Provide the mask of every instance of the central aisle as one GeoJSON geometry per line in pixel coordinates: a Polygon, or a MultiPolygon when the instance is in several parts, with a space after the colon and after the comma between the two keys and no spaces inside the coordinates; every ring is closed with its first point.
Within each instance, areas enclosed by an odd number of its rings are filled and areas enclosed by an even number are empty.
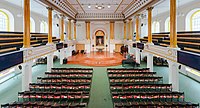
{"type": "Polygon", "coordinates": [[[109,83],[106,71],[107,68],[105,68],[95,67],[94,70],[92,81],[91,93],[90,96],[89,108],[113,108],[113,106],[110,92],[109,83]]]}

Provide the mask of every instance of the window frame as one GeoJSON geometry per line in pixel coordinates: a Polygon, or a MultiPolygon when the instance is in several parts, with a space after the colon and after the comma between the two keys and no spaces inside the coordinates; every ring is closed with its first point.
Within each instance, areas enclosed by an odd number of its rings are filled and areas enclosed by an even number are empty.
{"type": "Polygon", "coordinates": [[[7,24],[7,28],[6,26],[7,31],[10,31],[10,22],[9,15],[7,13],[0,9],[0,13],[1,13],[6,16],[7,20],[7,23],[6,21],[7,24]]]}

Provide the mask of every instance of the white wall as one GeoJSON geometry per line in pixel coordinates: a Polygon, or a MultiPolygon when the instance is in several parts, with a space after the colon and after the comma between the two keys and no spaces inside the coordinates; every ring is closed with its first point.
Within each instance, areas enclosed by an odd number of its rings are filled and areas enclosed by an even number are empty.
{"type": "Polygon", "coordinates": [[[116,40],[123,40],[124,34],[124,25],[122,21],[116,21],[114,24],[114,35],[116,40]]]}
{"type": "MultiPolygon", "coordinates": [[[[200,4],[199,0],[197,0],[191,3],[189,3],[185,5],[181,6],[177,9],[177,13],[180,12],[184,14],[184,16],[178,17],[177,18],[177,31],[185,31],[186,29],[186,25],[185,21],[186,22],[185,20],[188,13],[194,9],[199,8],[200,8],[200,4]]],[[[151,22],[155,21],[155,20],[160,22],[160,32],[165,32],[165,21],[169,16],[169,11],[165,12],[154,17],[153,16],[153,21],[151,22]]]]}
{"type": "MultiPolygon", "coordinates": [[[[12,14],[14,18],[14,31],[17,32],[21,32],[23,31],[23,9],[20,7],[9,3],[3,2],[1,2],[0,5],[0,9],[5,9],[9,11],[11,14],[12,12],[12,14]],[[21,14],[22,16],[20,16],[21,14]]],[[[40,22],[42,21],[46,21],[47,23],[47,18],[46,16],[48,15],[42,15],[32,12],[31,13],[31,17],[33,18],[35,22],[35,28],[36,26],[35,31],[36,32],[40,32],[40,22]]]]}
{"type": "MultiPolygon", "coordinates": [[[[108,45],[107,50],[108,52],[110,49],[110,45],[115,43],[120,43],[118,42],[123,43],[120,41],[116,41],[119,40],[123,40],[124,30],[124,28],[123,21],[116,21],[114,24],[114,38],[115,38],[111,43],[110,38],[110,22],[108,21],[91,21],[90,24],[90,37],[91,41],[87,41],[86,38],[86,25],[85,21],[77,21],[77,27],[76,25],[77,29],[77,39],[78,43],[87,44],[87,47],[89,43],[90,45],[91,46],[86,48],[91,48],[90,50],[93,51],[92,46],[93,45],[95,45],[95,33],[97,30],[101,30],[104,31],[105,35],[105,45],[108,45]],[[106,38],[107,36],[107,40],[106,38]]],[[[89,50],[90,49],[87,49],[85,50],[89,50]]],[[[95,47],[94,49],[96,49],[95,47]]]]}
{"type": "Polygon", "coordinates": [[[77,41],[82,41],[86,40],[86,26],[85,21],[78,21],[76,22],[77,26],[76,24],[76,29],[77,41]]]}

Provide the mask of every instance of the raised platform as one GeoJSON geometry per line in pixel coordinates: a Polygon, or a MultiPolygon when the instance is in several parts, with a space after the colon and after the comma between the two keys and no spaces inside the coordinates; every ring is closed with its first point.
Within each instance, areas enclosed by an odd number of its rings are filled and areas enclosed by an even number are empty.
{"type": "Polygon", "coordinates": [[[104,52],[92,52],[89,54],[79,54],[75,56],[68,57],[68,64],[77,64],[87,66],[97,66],[101,67],[108,66],[113,66],[120,65],[122,63],[123,57],[120,53],[116,53],[104,52]]]}

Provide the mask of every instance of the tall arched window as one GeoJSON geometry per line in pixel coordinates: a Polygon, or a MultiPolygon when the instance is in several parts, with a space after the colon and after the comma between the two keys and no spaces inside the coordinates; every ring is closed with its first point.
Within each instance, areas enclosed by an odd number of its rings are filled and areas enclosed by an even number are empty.
{"type": "Polygon", "coordinates": [[[30,18],[30,32],[35,32],[35,22],[33,18],[31,16],[30,18]]]}
{"type": "Polygon", "coordinates": [[[191,25],[190,26],[192,31],[200,31],[200,10],[199,10],[195,12],[191,15],[190,21],[191,23],[190,22],[191,25]]]}
{"type": "Polygon", "coordinates": [[[168,17],[165,22],[165,32],[170,32],[170,17],[168,17]]]}
{"type": "Polygon", "coordinates": [[[3,11],[0,10],[0,31],[9,31],[9,18],[7,14],[3,11]]]}
{"type": "Polygon", "coordinates": [[[8,10],[2,9],[0,9],[0,31],[14,31],[14,18],[12,14],[12,12],[11,14],[8,10]]]}
{"type": "Polygon", "coordinates": [[[152,33],[159,33],[160,31],[160,23],[158,21],[154,21],[152,25],[152,33]]]}
{"type": "Polygon", "coordinates": [[[40,33],[48,33],[48,26],[47,22],[43,21],[40,23],[40,33]]]}

